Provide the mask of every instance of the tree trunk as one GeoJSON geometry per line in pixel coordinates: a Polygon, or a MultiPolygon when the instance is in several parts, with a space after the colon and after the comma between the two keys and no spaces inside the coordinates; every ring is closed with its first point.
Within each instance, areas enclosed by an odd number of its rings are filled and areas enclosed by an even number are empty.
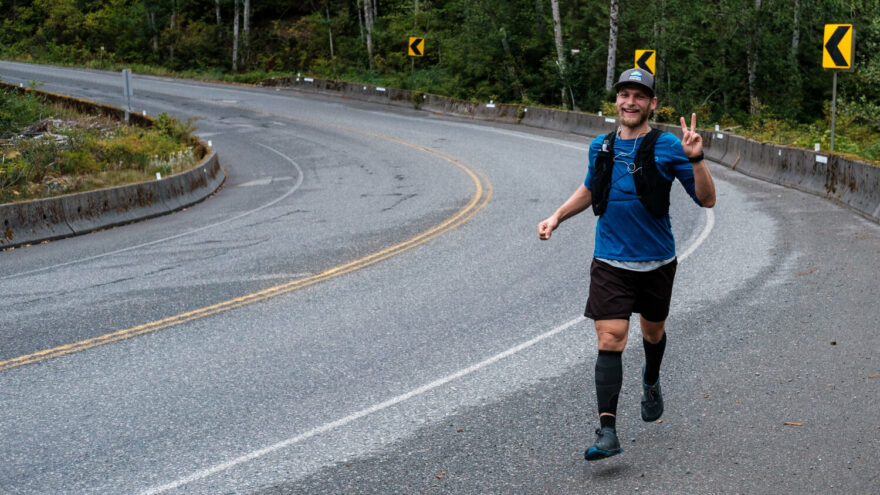
{"type": "Polygon", "coordinates": [[[799,46],[799,40],[800,36],[799,31],[799,18],[800,0],[794,0],[793,12],[793,27],[791,47],[791,54],[790,56],[793,69],[797,69],[797,57],[799,46]]]}
{"type": "Polygon", "coordinates": [[[755,0],[755,9],[753,15],[749,17],[754,19],[756,27],[754,36],[749,45],[747,57],[748,85],[750,108],[750,114],[757,114],[760,110],[760,103],[755,92],[755,84],[758,58],[757,51],[761,36],[760,15],[761,0],[755,0]]]}
{"type": "Polygon", "coordinates": [[[561,89],[563,108],[569,109],[568,94],[567,75],[562,37],[562,31],[559,10],[559,0],[551,0],[551,4],[554,28],[554,32],[557,57],[557,64],[563,85],[561,89]]]}
{"type": "Polygon", "coordinates": [[[372,37],[373,15],[373,0],[365,0],[364,5],[364,11],[366,30],[366,41],[368,53],[369,68],[370,72],[374,70],[374,65],[372,49],[372,37]]]}
{"type": "Polygon", "coordinates": [[[151,37],[151,43],[153,54],[158,53],[159,49],[158,40],[158,33],[156,25],[155,15],[155,11],[148,11],[148,19],[150,27],[151,37]]]}
{"type": "Polygon", "coordinates": [[[613,86],[616,73],[616,48],[618,36],[618,0],[611,0],[610,5],[610,12],[609,19],[610,25],[607,63],[606,74],[606,90],[611,90],[613,86]]]}
{"type": "Polygon", "coordinates": [[[506,53],[505,62],[505,66],[513,82],[515,91],[519,92],[522,102],[526,100],[527,96],[519,79],[515,68],[513,55],[512,54],[506,34],[506,30],[502,27],[500,31],[502,35],[502,45],[506,53]]]}
{"type": "Polygon", "coordinates": [[[356,8],[358,15],[358,22],[360,33],[360,40],[364,40],[364,34],[363,17],[361,9],[361,0],[355,0],[356,8]]]}
{"type": "Polygon", "coordinates": [[[662,61],[665,60],[665,52],[663,44],[665,37],[665,26],[666,0],[655,2],[655,18],[653,30],[653,48],[656,54],[656,64],[654,77],[655,81],[655,93],[656,91],[656,82],[663,80],[664,74],[662,61]]]}
{"type": "Polygon", "coordinates": [[[218,42],[220,42],[222,38],[222,30],[221,13],[220,0],[215,0],[215,5],[216,27],[216,37],[218,42]]]}
{"type": "Polygon", "coordinates": [[[171,40],[169,44],[169,59],[173,64],[175,53],[176,37],[176,28],[177,6],[177,0],[172,0],[172,10],[170,20],[170,24],[171,40]]]}
{"type": "Polygon", "coordinates": [[[232,68],[233,72],[238,72],[238,56],[239,34],[239,19],[240,13],[239,4],[240,0],[233,0],[234,6],[233,35],[232,58],[232,68]]]}
{"type": "Polygon", "coordinates": [[[329,0],[325,0],[325,5],[327,20],[329,40],[330,52],[331,59],[335,57],[334,51],[334,47],[332,29],[331,19],[329,11],[329,0]]]}
{"type": "Polygon", "coordinates": [[[244,0],[243,23],[243,44],[242,68],[246,68],[249,58],[249,53],[250,41],[249,37],[250,27],[250,0],[244,0]]]}
{"type": "Polygon", "coordinates": [[[538,45],[542,45],[544,40],[545,33],[544,12],[544,6],[545,0],[535,0],[535,9],[537,14],[535,21],[535,28],[538,45]]]}

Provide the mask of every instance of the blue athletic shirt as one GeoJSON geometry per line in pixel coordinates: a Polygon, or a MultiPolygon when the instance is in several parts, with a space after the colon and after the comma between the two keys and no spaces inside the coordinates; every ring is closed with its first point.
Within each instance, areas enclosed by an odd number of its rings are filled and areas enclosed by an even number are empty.
{"type": "MultiPolygon", "coordinates": [[[[646,210],[638,198],[632,173],[636,152],[643,138],[634,139],[622,139],[618,137],[614,143],[614,163],[607,209],[599,218],[596,226],[594,257],[604,259],[624,261],[646,261],[667,260],[675,257],[675,244],[669,215],[657,217],[646,210]]],[[[659,136],[655,146],[655,163],[660,173],[668,180],[678,179],[686,191],[698,205],[702,206],[695,195],[693,168],[682,148],[680,139],[673,134],[665,132],[659,136]]],[[[592,140],[589,150],[589,163],[585,186],[589,189],[595,169],[595,160],[604,140],[604,134],[592,140]]]]}

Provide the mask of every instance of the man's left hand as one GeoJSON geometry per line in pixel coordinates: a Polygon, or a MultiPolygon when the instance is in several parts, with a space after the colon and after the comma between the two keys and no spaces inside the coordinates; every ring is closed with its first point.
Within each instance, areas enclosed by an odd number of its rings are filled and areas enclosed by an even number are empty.
{"type": "Polygon", "coordinates": [[[692,112],[690,130],[686,125],[685,118],[681,116],[682,140],[682,147],[686,156],[691,157],[699,156],[702,152],[702,137],[696,130],[696,114],[692,112]]]}

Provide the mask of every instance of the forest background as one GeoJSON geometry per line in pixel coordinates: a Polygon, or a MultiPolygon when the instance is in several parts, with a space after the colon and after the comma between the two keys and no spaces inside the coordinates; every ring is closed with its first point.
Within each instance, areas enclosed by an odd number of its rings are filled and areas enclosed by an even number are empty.
{"type": "Polygon", "coordinates": [[[297,74],[410,89],[471,100],[561,107],[591,112],[613,111],[611,85],[617,74],[634,65],[636,49],[656,50],[658,109],[653,117],[660,122],[677,122],[678,116],[696,112],[701,126],[720,125],[763,141],[829,149],[833,71],[821,68],[824,24],[854,24],[855,40],[854,71],[839,72],[835,150],[880,162],[880,0],[219,0],[0,0],[0,58],[111,69],[129,67],[135,72],[251,82],[274,76],[297,74]],[[423,58],[406,55],[410,36],[425,38],[423,58]]]}

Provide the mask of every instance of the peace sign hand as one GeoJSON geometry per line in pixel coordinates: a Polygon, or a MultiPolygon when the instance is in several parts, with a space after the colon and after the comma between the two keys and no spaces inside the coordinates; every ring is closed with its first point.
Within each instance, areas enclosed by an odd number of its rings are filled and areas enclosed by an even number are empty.
{"type": "Polygon", "coordinates": [[[691,121],[691,126],[689,130],[686,125],[685,118],[681,116],[682,140],[682,148],[686,156],[691,157],[699,156],[702,152],[702,137],[696,130],[696,114],[692,112],[691,121]]]}

